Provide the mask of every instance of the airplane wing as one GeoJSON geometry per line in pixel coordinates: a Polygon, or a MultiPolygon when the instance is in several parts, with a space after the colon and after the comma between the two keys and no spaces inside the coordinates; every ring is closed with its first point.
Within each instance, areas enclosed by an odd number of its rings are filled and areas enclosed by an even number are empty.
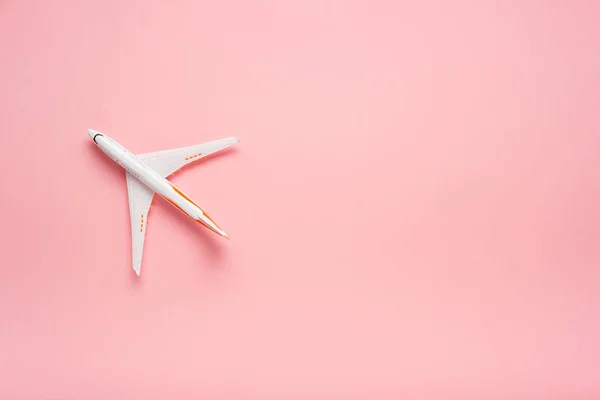
{"type": "Polygon", "coordinates": [[[236,137],[230,137],[201,144],[180,148],[160,151],[142,154],[137,155],[139,159],[164,177],[167,177],[182,167],[216,152],[231,146],[240,142],[236,137]]]}
{"type": "Polygon", "coordinates": [[[133,268],[138,276],[140,275],[141,266],[147,219],[148,213],[154,194],[152,190],[128,172],[127,171],[126,176],[128,191],[131,224],[132,240],[132,262],[133,268]]]}
{"type": "MultiPolygon", "coordinates": [[[[237,138],[232,137],[202,144],[174,149],[142,154],[138,155],[139,159],[164,177],[167,177],[185,165],[240,142],[237,138]]],[[[126,174],[128,191],[132,238],[132,262],[134,271],[140,275],[147,219],[149,210],[154,194],[152,190],[128,172],[126,174]]]]}

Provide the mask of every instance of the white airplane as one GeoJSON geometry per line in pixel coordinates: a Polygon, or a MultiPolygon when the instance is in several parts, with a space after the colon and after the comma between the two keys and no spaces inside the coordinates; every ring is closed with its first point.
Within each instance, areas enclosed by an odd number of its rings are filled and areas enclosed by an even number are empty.
{"type": "Polygon", "coordinates": [[[132,258],[133,268],[138,276],[140,275],[147,217],[154,194],[157,193],[175,207],[202,225],[223,237],[228,238],[227,234],[193,201],[165,178],[184,166],[239,142],[238,138],[232,137],[187,147],[135,155],[127,150],[113,139],[100,132],[90,129],[88,133],[90,137],[102,151],[126,170],[126,176],[128,191],[131,223],[132,245],[132,258]]]}

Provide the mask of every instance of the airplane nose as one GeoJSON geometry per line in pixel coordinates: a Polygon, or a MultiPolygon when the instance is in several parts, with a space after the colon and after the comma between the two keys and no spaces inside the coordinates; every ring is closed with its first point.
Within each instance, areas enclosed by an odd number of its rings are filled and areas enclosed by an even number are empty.
{"type": "Polygon", "coordinates": [[[97,135],[102,135],[101,133],[92,129],[88,129],[88,134],[91,139],[95,141],[96,134],[97,135]]]}

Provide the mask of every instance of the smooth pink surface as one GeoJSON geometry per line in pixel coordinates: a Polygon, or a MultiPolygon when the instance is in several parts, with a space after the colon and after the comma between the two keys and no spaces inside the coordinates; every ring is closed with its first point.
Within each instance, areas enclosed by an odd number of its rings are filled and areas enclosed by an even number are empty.
{"type": "Polygon", "coordinates": [[[238,1],[32,1],[0,0],[0,147],[2,151],[0,287],[0,398],[281,398],[551,398],[600,398],[600,3],[593,1],[238,1]],[[237,149],[186,169],[172,180],[201,205],[231,235],[230,243],[200,228],[160,199],[151,210],[141,279],[131,269],[129,220],[124,172],[97,150],[86,134],[87,127],[105,132],[133,151],[145,152],[188,145],[237,134],[242,141],[237,149]]]}

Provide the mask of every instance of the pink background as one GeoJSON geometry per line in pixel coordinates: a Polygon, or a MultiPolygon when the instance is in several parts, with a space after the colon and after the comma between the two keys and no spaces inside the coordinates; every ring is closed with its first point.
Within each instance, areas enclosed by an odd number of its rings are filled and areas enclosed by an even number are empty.
{"type": "Polygon", "coordinates": [[[0,289],[0,398],[237,398],[474,398],[600,399],[600,3],[595,1],[153,1],[0,1],[0,147],[2,151],[0,289]],[[131,269],[128,209],[124,172],[97,149],[86,134],[87,127],[103,131],[134,152],[144,152],[189,145],[236,134],[242,141],[237,149],[186,169],[171,179],[200,204],[231,235],[230,243],[200,228],[160,199],[151,210],[141,279],[131,269]]]}

